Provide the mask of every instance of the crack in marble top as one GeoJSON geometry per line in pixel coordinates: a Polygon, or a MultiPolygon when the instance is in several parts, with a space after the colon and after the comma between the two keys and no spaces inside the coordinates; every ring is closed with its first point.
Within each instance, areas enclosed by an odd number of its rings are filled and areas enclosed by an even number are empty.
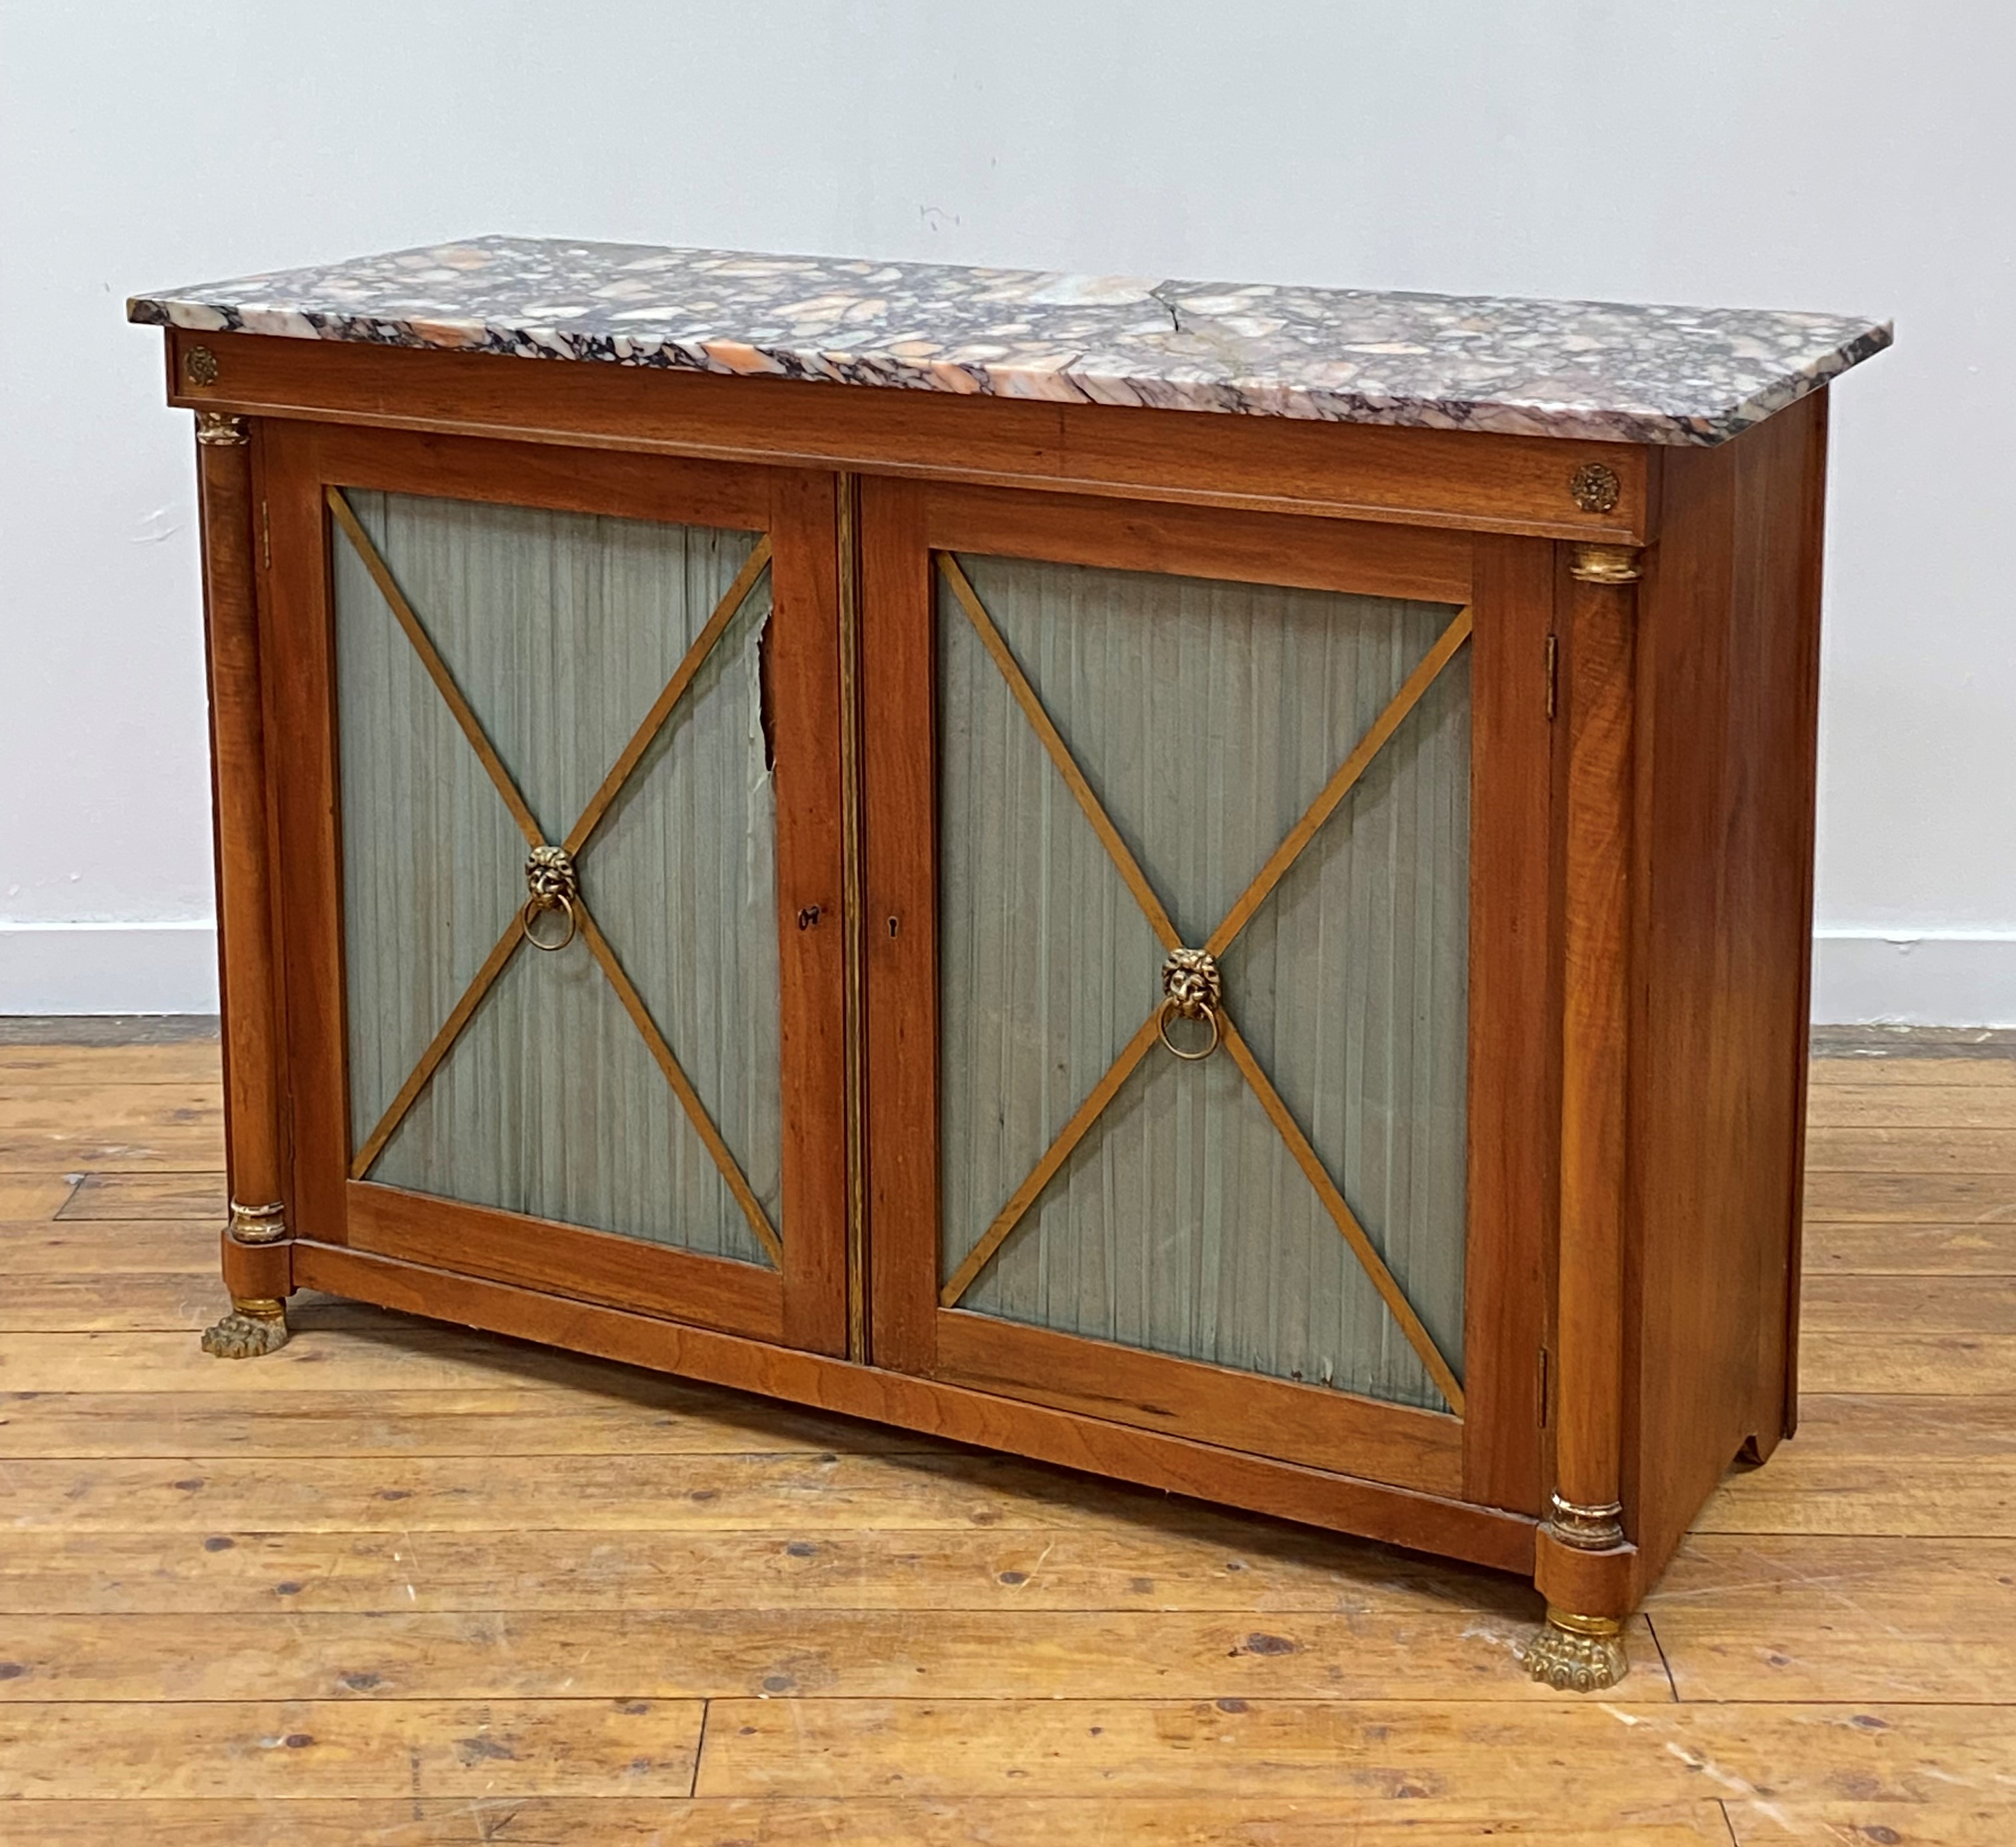
{"type": "Polygon", "coordinates": [[[491,236],[134,297],[131,320],[181,327],[1038,400],[1663,444],[1713,445],[1736,435],[1891,344],[1890,324],[1830,314],[1373,292],[1262,283],[1212,283],[491,236]]]}

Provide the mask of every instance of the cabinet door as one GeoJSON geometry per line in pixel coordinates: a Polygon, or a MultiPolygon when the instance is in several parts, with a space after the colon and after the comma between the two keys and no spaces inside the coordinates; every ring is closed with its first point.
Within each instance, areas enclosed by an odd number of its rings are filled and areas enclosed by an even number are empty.
{"type": "Polygon", "coordinates": [[[1542,1217],[1499,1179],[1500,1093],[1546,1085],[1544,974],[1500,925],[1517,918],[1543,941],[1546,880],[1545,549],[1527,551],[1537,597],[1482,594],[1468,536],[892,484],[870,493],[866,599],[868,754],[874,1348],[878,1362],[1208,1442],[1449,1494],[1466,1492],[1466,1422],[1480,1384],[1496,1424],[1510,1420],[1527,1479],[1538,1454],[1539,1288],[1514,1302],[1508,1265],[1537,1279],[1542,1217]],[[1531,861],[1479,840],[1478,790],[1506,775],[1531,778],[1541,806],[1531,861]],[[1523,649],[1529,711],[1514,729],[1479,720],[1479,675],[1523,649]],[[1487,858],[1510,878],[1482,902],[1476,867],[1487,858]],[[1472,1302],[1480,1245],[1489,1299],[1472,1302]]]}
{"type": "Polygon", "coordinates": [[[297,1075],[297,1210],[304,1233],[445,1268],[831,1351],[844,1348],[844,1160],[833,488],[829,477],[452,440],[283,426],[268,461],[275,632],[303,723],[283,725],[290,1033],[297,1075]]]}

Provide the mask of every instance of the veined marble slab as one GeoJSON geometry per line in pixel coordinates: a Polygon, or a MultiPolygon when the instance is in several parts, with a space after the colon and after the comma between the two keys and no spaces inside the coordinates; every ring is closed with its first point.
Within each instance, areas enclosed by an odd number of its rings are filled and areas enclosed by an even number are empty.
{"type": "Polygon", "coordinates": [[[131,320],[182,327],[1050,401],[1666,444],[1713,445],[1734,436],[1891,344],[1890,324],[1838,315],[1449,296],[1044,272],[491,236],[137,297],[128,304],[131,320]]]}

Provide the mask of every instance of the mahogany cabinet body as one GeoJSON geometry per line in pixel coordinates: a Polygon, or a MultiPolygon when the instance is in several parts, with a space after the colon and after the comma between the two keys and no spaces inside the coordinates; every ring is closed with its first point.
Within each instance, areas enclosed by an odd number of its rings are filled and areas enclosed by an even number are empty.
{"type": "MultiPolygon", "coordinates": [[[[284,1241],[224,1240],[227,1284],[246,1298],[313,1288],[680,1374],[1538,1577],[1553,1603],[1597,1615],[1627,1612],[1738,1453],[1764,1456],[1793,1427],[1825,420],[1821,392],[1720,446],[1685,448],[1056,405],[180,331],[168,335],[169,395],[200,418],[233,1199],[284,1204],[284,1241]],[[1143,596],[1176,581],[1431,613],[1439,661],[1467,661],[1464,815],[1459,1096],[1460,1326],[1425,1331],[1367,1207],[1324,1157],[1228,986],[1222,1081],[1264,1114],[1367,1279],[1425,1367],[1413,1391],[1350,1391],[1281,1365],[975,1305],[992,1250],[1057,1237],[1043,1187],[1078,1157],[1067,1134],[1024,1186],[1027,1217],[947,1251],[951,924],[945,651],[985,643],[973,672],[1024,732],[1061,828],[1079,818],[1164,947],[1180,934],[1157,898],[1164,847],[1105,815],[1085,719],[1055,716],[1075,682],[1028,664],[1057,639],[1049,594],[1143,596]],[[770,1252],[736,1255],[390,1180],[360,1156],[356,898],[347,895],[342,584],[373,557],[416,631],[434,618],[392,549],[398,507],[423,501],[722,535],[741,593],[767,556],[768,614],[757,664],[774,827],[776,1173],[732,1191],[770,1252]],[[1563,1546],[1549,1521],[1555,1496],[1574,1509],[1621,1503],[1622,1543],[1563,1546]],[[1036,570],[1035,614],[1006,614],[1036,570]]],[[[527,919],[579,938],[669,1082],[678,1060],[599,913],[585,847],[581,913],[527,919]]],[[[377,1129],[394,1143],[484,1004],[464,996],[377,1129]]],[[[484,726],[468,660],[424,662],[473,744],[484,726]]],[[[505,927],[496,989],[550,964],[505,927]]],[[[1183,708],[1194,753],[1215,748],[1208,707],[1183,708]]],[[[1152,622],[1135,634],[1144,677],[1159,646],[1152,622]]],[[[528,842],[572,816],[521,817],[528,842]]]]}

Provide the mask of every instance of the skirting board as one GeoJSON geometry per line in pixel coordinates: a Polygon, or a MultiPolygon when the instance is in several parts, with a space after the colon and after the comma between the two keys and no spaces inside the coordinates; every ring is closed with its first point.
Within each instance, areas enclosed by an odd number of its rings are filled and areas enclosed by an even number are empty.
{"type": "MultiPolygon", "coordinates": [[[[0,924],[0,1014],[214,1014],[218,1005],[215,931],[208,921],[158,924],[0,924]]],[[[1827,1024],[1894,1023],[1945,1025],[2016,1026],[2016,933],[1910,936],[1823,931],[1814,945],[1813,1018],[1827,1024]]]]}
{"type": "Polygon", "coordinates": [[[1896,1023],[1910,1024],[2001,1027],[2016,1025],[2016,932],[1910,935],[1823,931],[1815,937],[1812,1013],[1814,1021],[1831,1024],[1896,1023]]]}
{"type": "Polygon", "coordinates": [[[211,921],[31,924],[0,921],[0,1014],[213,1014],[218,1011],[217,934],[211,921]]]}

